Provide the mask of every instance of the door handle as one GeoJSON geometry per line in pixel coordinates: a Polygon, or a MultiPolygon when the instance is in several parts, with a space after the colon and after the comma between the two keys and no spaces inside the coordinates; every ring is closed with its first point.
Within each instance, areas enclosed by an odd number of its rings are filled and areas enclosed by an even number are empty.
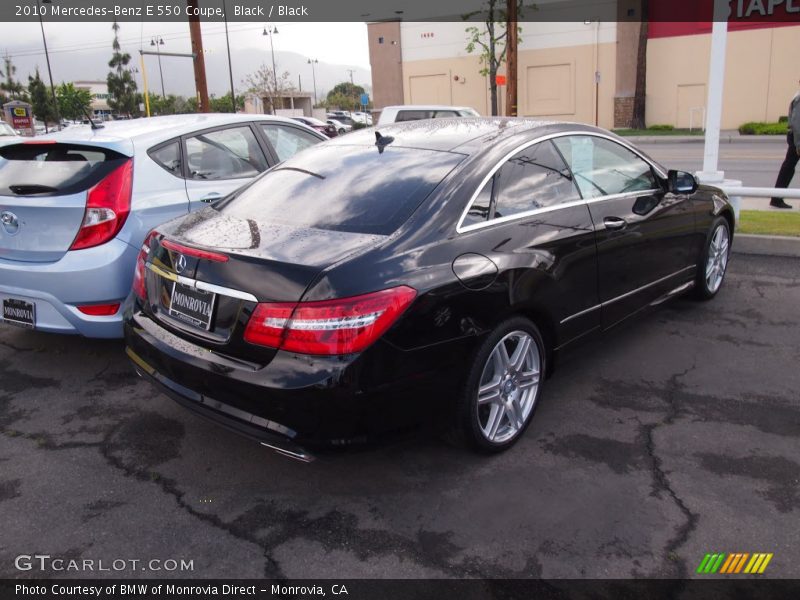
{"type": "Polygon", "coordinates": [[[605,217],[604,222],[605,228],[611,230],[620,230],[626,227],[627,223],[624,219],[617,217],[605,217]]]}
{"type": "Polygon", "coordinates": [[[210,203],[222,197],[222,193],[213,192],[208,194],[200,199],[200,202],[206,203],[210,203]]]}

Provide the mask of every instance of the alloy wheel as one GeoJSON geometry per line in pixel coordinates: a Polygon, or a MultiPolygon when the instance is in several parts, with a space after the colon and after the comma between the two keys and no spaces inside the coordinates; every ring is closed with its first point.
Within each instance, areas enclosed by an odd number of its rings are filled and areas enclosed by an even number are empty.
{"type": "Polygon", "coordinates": [[[532,412],[537,395],[541,373],[541,362],[540,349],[531,334],[518,330],[505,335],[496,345],[490,354],[482,372],[477,395],[477,417],[480,430],[487,441],[498,444],[506,442],[517,436],[524,427],[532,412]]]}
{"type": "Polygon", "coordinates": [[[705,280],[709,292],[714,293],[718,290],[724,277],[728,261],[729,241],[729,236],[727,228],[721,223],[715,231],[709,246],[705,274],[705,280]]]}

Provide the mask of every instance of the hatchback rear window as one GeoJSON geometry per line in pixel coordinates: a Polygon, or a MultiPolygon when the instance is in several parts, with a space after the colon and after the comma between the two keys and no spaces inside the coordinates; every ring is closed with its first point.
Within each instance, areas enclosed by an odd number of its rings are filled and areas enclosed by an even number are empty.
{"type": "Polygon", "coordinates": [[[93,186],[125,160],[125,156],[108,149],[85,145],[43,142],[15,144],[0,148],[0,195],[24,196],[29,195],[62,195],[82,192],[93,186]]]}
{"type": "Polygon", "coordinates": [[[376,147],[322,145],[313,147],[268,172],[217,206],[222,212],[241,218],[304,227],[359,233],[388,235],[402,225],[433,190],[464,157],[460,154],[415,149],[387,147],[381,154],[376,147]]]}

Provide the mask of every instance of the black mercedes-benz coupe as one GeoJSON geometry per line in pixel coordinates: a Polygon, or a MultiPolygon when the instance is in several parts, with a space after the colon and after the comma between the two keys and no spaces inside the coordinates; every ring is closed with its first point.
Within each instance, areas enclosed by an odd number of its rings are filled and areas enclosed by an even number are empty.
{"type": "Polygon", "coordinates": [[[699,185],[689,173],[668,171],[622,139],[602,129],[577,124],[479,118],[418,121],[357,132],[307,150],[277,166],[216,205],[156,228],[141,248],[133,291],[124,311],[127,352],[140,373],[181,404],[293,457],[309,459],[307,448],[324,444],[347,445],[393,429],[443,417],[470,447],[489,452],[505,450],[516,442],[530,423],[555,356],[572,343],[612,327],[645,308],[690,289],[703,300],[717,294],[725,274],[734,225],[733,209],[720,189],[699,185]]]}

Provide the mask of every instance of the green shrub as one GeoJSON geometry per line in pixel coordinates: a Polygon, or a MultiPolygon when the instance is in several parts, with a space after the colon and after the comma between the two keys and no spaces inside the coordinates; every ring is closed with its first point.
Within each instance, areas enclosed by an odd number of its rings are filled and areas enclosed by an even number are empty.
{"type": "Polygon", "coordinates": [[[780,116],[778,122],[779,123],[788,123],[788,116],[780,116]]]}
{"type": "Polygon", "coordinates": [[[649,126],[648,129],[654,131],[670,131],[674,130],[674,126],[670,124],[656,124],[649,126]]]}
{"type": "Polygon", "coordinates": [[[739,126],[739,133],[742,135],[785,135],[787,132],[787,124],[784,122],[773,123],[757,122],[749,122],[739,126]]]}
{"type": "Polygon", "coordinates": [[[739,133],[742,135],[755,135],[756,131],[756,126],[759,124],[754,122],[749,122],[744,124],[739,127],[739,133]]]}

